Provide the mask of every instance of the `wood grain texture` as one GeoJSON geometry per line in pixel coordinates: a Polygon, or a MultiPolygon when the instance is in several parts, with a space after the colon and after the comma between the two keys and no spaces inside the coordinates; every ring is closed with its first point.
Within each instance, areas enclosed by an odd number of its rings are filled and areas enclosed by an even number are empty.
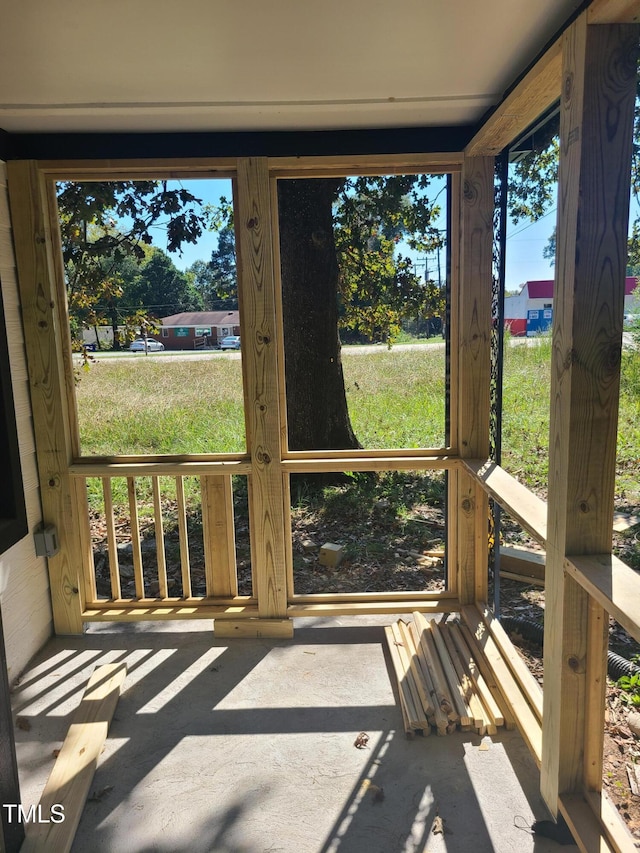
{"type": "Polygon", "coordinates": [[[273,259],[273,235],[270,186],[266,158],[241,159],[238,163],[238,200],[237,213],[239,281],[241,296],[241,321],[243,329],[243,357],[249,448],[251,459],[251,508],[253,541],[253,576],[260,614],[264,618],[285,618],[287,614],[287,599],[283,487],[280,463],[281,420],[279,396],[275,306],[276,302],[273,259]]]}
{"type": "Polygon", "coordinates": [[[158,594],[160,598],[167,598],[168,592],[167,569],[162,504],[159,478],[152,478],[152,484],[154,511],[154,520],[158,578],[158,594]]]}
{"type": "Polygon", "coordinates": [[[541,115],[555,103],[560,96],[562,73],[562,54],[561,41],[554,43],[496,109],[466,147],[465,152],[466,156],[495,156],[525,131],[541,115]]]}
{"type": "Polygon", "coordinates": [[[83,697],[73,717],[69,730],[44,789],[39,805],[44,816],[50,816],[53,804],[64,805],[64,821],[57,823],[28,823],[25,841],[21,849],[22,853],[47,853],[51,851],[66,853],[70,851],[97,765],[119,697],[122,684],[126,675],[126,667],[124,663],[102,665],[95,670],[88,683],[83,697]]]}
{"type": "Polygon", "coordinates": [[[551,379],[551,407],[546,581],[544,730],[541,791],[549,809],[556,813],[559,794],[581,791],[587,780],[601,776],[603,725],[589,716],[591,731],[587,732],[587,708],[593,708],[606,674],[606,657],[597,660],[593,650],[603,644],[593,631],[606,631],[604,615],[596,618],[587,592],[564,570],[566,556],[611,553],[620,368],[633,118],[639,27],[612,25],[588,26],[583,15],[565,34],[563,42],[563,81],[561,106],[556,273],[551,379]],[[600,767],[585,766],[587,753],[600,767]]]}
{"type": "Polygon", "coordinates": [[[640,602],[640,575],[614,555],[608,553],[597,555],[567,556],[564,563],[565,569],[588,594],[593,598],[637,640],[640,640],[640,614],[638,610],[638,602],[640,602]]]}
{"type": "MultiPolygon", "coordinates": [[[[457,364],[458,375],[456,385],[451,388],[452,405],[457,408],[457,436],[451,438],[462,459],[489,456],[490,369],[493,215],[494,205],[494,158],[478,158],[466,158],[463,166],[460,211],[461,222],[460,283],[458,303],[457,364]]],[[[457,504],[453,513],[457,519],[457,536],[458,594],[462,603],[474,602],[479,591],[485,587],[488,561],[488,502],[485,494],[476,488],[475,480],[463,472],[458,472],[457,504]]]]}
{"type": "Polygon", "coordinates": [[[484,490],[524,528],[538,542],[544,546],[546,542],[547,532],[547,503],[540,498],[519,482],[511,475],[495,463],[487,459],[465,459],[462,464],[464,468],[470,472],[484,490]]]}
{"type": "Polygon", "coordinates": [[[56,525],[60,547],[58,554],[48,559],[51,592],[55,630],[62,634],[82,632],[79,569],[82,558],[80,536],[75,516],[76,506],[69,479],[68,466],[72,458],[73,446],[67,401],[64,361],[60,340],[57,335],[59,282],[55,280],[47,196],[34,163],[14,161],[8,164],[10,204],[20,291],[35,433],[41,496],[44,521],[56,525]]]}
{"type": "Polygon", "coordinates": [[[201,488],[206,587],[207,596],[235,597],[238,591],[235,550],[235,536],[233,514],[233,498],[231,480],[229,476],[201,477],[201,488]]]}

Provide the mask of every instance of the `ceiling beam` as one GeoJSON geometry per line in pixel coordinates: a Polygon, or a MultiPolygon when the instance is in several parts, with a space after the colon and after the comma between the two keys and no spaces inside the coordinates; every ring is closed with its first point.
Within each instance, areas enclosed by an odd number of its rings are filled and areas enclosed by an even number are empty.
{"type": "MultiPolygon", "coordinates": [[[[526,131],[531,124],[560,98],[562,71],[562,52],[560,34],[557,40],[548,48],[490,116],[466,147],[464,152],[468,156],[495,156],[526,131]]],[[[640,21],[640,0],[595,0],[580,16],[585,15],[589,24],[633,23],[640,21]]]]}

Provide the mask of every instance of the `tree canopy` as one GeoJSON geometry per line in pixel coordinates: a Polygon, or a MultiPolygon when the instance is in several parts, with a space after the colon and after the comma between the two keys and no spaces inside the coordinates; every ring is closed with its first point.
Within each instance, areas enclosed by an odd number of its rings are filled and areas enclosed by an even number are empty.
{"type": "Polygon", "coordinates": [[[166,181],[68,182],[58,184],[57,194],[63,259],[66,278],[69,313],[73,336],[80,337],[81,326],[94,326],[110,323],[114,331],[114,345],[119,346],[118,328],[133,329],[145,321],[146,312],[122,302],[124,283],[133,275],[132,266],[141,266],[147,259],[147,248],[153,243],[153,230],[161,226],[166,230],[168,252],[180,251],[183,244],[196,242],[202,233],[204,225],[199,199],[183,187],[169,188],[166,181]]]}

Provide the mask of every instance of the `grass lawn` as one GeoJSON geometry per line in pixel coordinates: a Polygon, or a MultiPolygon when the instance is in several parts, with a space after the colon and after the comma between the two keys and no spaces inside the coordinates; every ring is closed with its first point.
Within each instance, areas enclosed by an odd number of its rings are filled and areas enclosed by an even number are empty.
{"type": "MultiPolygon", "coordinates": [[[[82,453],[88,455],[244,452],[245,437],[240,360],[215,357],[207,360],[190,361],[159,358],[98,360],[76,386],[82,453]]],[[[445,374],[443,346],[359,354],[345,352],[343,359],[348,405],[356,434],[364,447],[439,447],[444,444],[445,374]]],[[[519,345],[506,347],[503,419],[503,467],[545,497],[548,461],[550,343],[544,340],[536,346],[519,345]]],[[[626,351],[623,360],[619,422],[617,496],[632,504],[640,504],[640,352],[626,351]]]]}

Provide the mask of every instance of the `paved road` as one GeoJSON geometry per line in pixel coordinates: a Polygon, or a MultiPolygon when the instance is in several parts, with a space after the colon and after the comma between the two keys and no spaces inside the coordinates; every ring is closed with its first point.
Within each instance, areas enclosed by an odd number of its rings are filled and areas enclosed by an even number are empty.
{"type": "MultiPolygon", "coordinates": [[[[163,359],[169,359],[183,361],[204,360],[217,358],[237,360],[241,358],[241,353],[236,351],[207,350],[194,352],[166,351],[159,353],[137,353],[133,354],[128,352],[118,353],[94,353],[95,360],[108,360],[112,359],[125,360],[138,360],[146,358],[163,359]]],[[[346,357],[369,354],[388,351],[386,345],[382,344],[346,346],[342,347],[342,355],[346,357]]],[[[435,349],[439,350],[444,349],[445,345],[444,341],[437,340],[430,343],[418,344],[396,344],[392,346],[391,352],[405,352],[411,350],[435,349]]],[[[534,346],[539,344],[542,339],[537,337],[511,337],[510,346],[534,346]]],[[[623,332],[623,347],[629,348],[634,346],[632,334],[628,332],[623,332]]]]}

